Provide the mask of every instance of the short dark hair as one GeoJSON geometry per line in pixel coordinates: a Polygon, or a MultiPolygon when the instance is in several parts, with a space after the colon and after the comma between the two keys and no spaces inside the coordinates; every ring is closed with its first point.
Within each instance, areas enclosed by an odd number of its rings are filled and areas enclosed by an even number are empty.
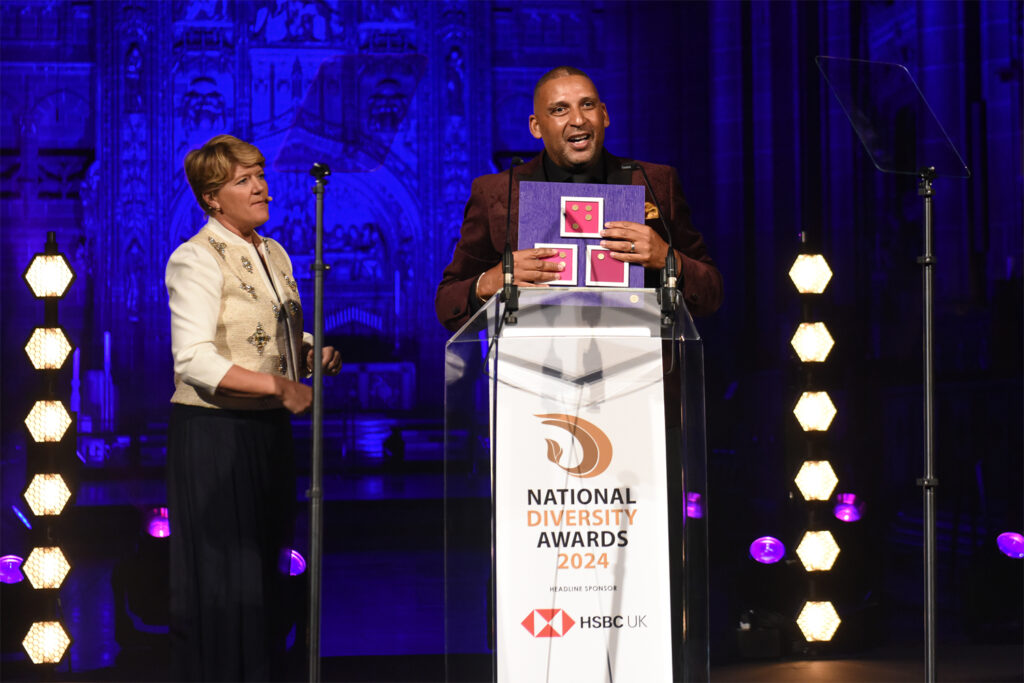
{"type": "Polygon", "coordinates": [[[563,65],[552,68],[540,77],[535,86],[533,94],[535,98],[538,91],[542,85],[551,80],[568,76],[582,76],[591,82],[597,90],[596,85],[591,77],[587,73],[580,69],[569,65],[563,65]]]}

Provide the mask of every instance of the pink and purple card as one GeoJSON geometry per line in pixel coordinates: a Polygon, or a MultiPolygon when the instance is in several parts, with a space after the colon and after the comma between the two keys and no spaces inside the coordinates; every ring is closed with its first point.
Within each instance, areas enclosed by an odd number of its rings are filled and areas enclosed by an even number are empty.
{"type": "Polygon", "coordinates": [[[587,246],[586,262],[586,271],[585,286],[613,287],[629,287],[629,264],[612,257],[610,250],[598,246],[591,245],[587,246]]]}
{"type": "Polygon", "coordinates": [[[535,243],[534,248],[552,248],[558,250],[558,254],[542,260],[549,262],[564,264],[564,268],[559,274],[559,279],[547,282],[551,286],[576,286],[578,282],[577,275],[577,245],[535,243]]]}
{"type": "Polygon", "coordinates": [[[599,197],[564,197],[560,197],[561,231],[560,236],[564,238],[584,238],[599,239],[601,229],[604,223],[604,199],[599,197]]]}
{"type": "Polygon", "coordinates": [[[601,286],[642,288],[644,284],[643,268],[635,264],[628,264],[611,258],[609,252],[596,244],[605,223],[611,221],[645,222],[644,187],[639,185],[580,184],[524,181],[519,184],[518,248],[542,247],[565,248],[565,255],[554,258],[567,264],[559,279],[550,284],[566,286],[601,286]]]}

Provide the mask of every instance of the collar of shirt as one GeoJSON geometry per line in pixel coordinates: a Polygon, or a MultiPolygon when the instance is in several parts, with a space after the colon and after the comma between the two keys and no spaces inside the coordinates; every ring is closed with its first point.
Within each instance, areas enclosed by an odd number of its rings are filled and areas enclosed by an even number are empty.
{"type": "MultiPolygon", "coordinates": [[[[212,216],[208,216],[208,220],[205,227],[210,228],[219,238],[239,245],[243,244],[252,246],[252,243],[233,232],[224,226],[212,216]]],[[[255,233],[259,239],[262,246],[266,241],[257,233],[255,233]]]]}
{"type": "Polygon", "coordinates": [[[546,178],[548,182],[585,183],[607,184],[607,167],[604,150],[602,150],[600,159],[596,165],[581,173],[574,173],[563,168],[554,163],[546,153],[543,156],[543,165],[546,178]]]}

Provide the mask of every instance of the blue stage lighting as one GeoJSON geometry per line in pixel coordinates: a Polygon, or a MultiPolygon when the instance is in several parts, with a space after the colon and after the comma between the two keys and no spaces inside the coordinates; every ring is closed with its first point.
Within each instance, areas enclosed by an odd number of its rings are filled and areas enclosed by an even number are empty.
{"type": "Polygon", "coordinates": [[[31,523],[26,516],[16,505],[12,505],[11,507],[14,513],[20,520],[29,530],[33,528],[31,523]]]}
{"type": "Polygon", "coordinates": [[[775,563],[782,559],[786,552],[784,544],[777,538],[770,536],[764,536],[757,539],[750,545],[749,552],[751,557],[758,562],[765,564],[770,564],[775,563]]]}

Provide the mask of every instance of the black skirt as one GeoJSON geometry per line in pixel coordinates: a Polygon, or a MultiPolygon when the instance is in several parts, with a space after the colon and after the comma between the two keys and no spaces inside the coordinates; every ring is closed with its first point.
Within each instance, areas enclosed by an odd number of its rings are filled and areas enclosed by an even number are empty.
{"type": "Polygon", "coordinates": [[[281,550],[291,544],[295,496],[295,481],[290,419],[288,411],[233,411],[172,404],[168,433],[167,464],[170,535],[170,623],[172,675],[182,681],[249,681],[282,680],[285,675],[285,639],[291,623],[285,575],[278,569],[281,550]]]}

